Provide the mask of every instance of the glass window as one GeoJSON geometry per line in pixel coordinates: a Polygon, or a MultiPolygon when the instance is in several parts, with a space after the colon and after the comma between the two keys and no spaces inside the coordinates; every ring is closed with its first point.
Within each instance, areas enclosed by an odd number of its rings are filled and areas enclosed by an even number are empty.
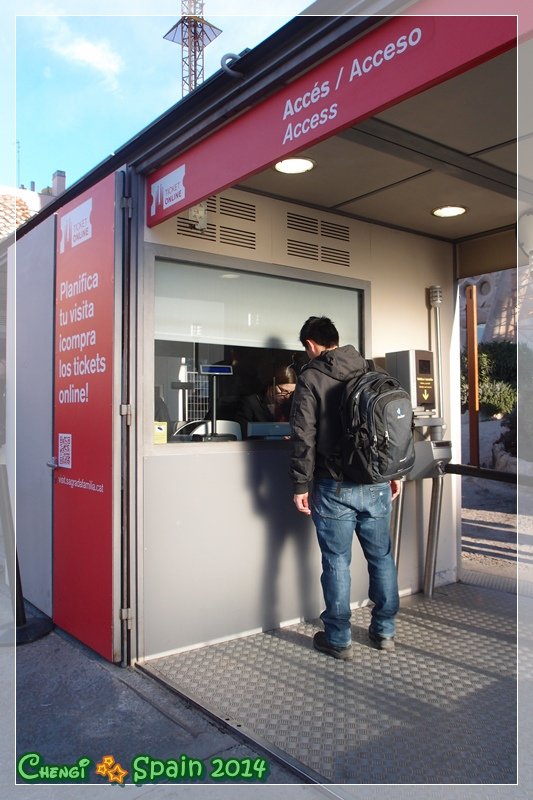
{"type": "Polygon", "coordinates": [[[334,320],[343,342],[360,346],[362,291],[355,289],[302,280],[160,260],[155,261],[155,347],[154,442],[204,440],[216,435],[239,439],[253,436],[279,439],[288,434],[288,414],[297,373],[307,359],[297,336],[302,324],[312,314],[329,316],[334,320]],[[205,366],[226,367],[212,370],[216,375],[205,374],[205,366]]]}

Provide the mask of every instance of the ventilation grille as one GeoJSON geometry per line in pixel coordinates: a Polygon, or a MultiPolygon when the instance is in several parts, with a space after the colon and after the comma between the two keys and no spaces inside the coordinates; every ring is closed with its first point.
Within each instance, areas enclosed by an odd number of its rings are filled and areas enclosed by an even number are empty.
{"type": "Polygon", "coordinates": [[[256,248],[256,236],[255,232],[238,229],[224,226],[220,226],[219,233],[219,241],[223,244],[255,250],[256,248]]]}
{"type": "MultiPolygon", "coordinates": [[[[258,228],[258,209],[255,203],[240,198],[237,193],[232,192],[227,195],[213,195],[207,199],[208,224],[206,229],[198,229],[185,211],[176,221],[176,232],[178,236],[191,242],[185,246],[201,249],[203,243],[209,243],[209,249],[218,244],[230,249],[258,253],[258,247],[264,247],[258,228]]],[[[286,256],[296,260],[334,265],[347,270],[351,264],[350,240],[351,232],[350,226],[330,219],[323,219],[313,213],[300,213],[286,209],[286,256]]]]}
{"type": "Polygon", "coordinates": [[[287,231],[298,231],[305,234],[306,241],[288,236],[287,241],[287,255],[292,257],[337,265],[343,267],[349,267],[351,260],[349,248],[345,249],[338,247],[333,247],[324,240],[335,240],[350,243],[350,226],[288,211],[286,221],[287,231]]]}
{"type": "Polygon", "coordinates": [[[287,229],[302,231],[312,234],[318,234],[319,230],[319,223],[318,219],[297,214],[288,211],[287,216],[287,229]]]}
{"type": "Polygon", "coordinates": [[[348,242],[350,241],[350,230],[348,226],[323,220],[322,219],[320,229],[321,235],[330,238],[348,242]]]}
{"type": "Polygon", "coordinates": [[[252,204],[236,200],[232,198],[220,196],[219,213],[239,219],[248,220],[254,222],[256,221],[256,207],[252,204]]]}
{"type": "Polygon", "coordinates": [[[207,208],[208,212],[215,213],[216,213],[217,209],[217,197],[218,196],[214,195],[208,198],[206,202],[207,202],[207,208]]]}
{"type": "Polygon", "coordinates": [[[176,231],[178,236],[197,240],[198,243],[205,242],[217,243],[229,247],[257,251],[257,234],[255,228],[257,217],[257,210],[254,204],[230,197],[212,195],[207,201],[208,224],[206,229],[199,229],[195,227],[195,223],[188,218],[188,211],[177,217],[177,224],[176,231]],[[224,225],[222,220],[229,217],[235,221],[235,225],[224,225]],[[237,220],[242,220],[245,224],[239,226],[237,220]]]}
{"type": "Polygon", "coordinates": [[[321,260],[324,262],[335,264],[346,267],[350,267],[350,255],[349,251],[346,251],[324,246],[321,247],[321,260]]]}
{"type": "Polygon", "coordinates": [[[200,239],[206,241],[210,241],[214,242],[217,240],[216,231],[216,226],[213,224],[208,224],[207,228],[203,230],[200,230],[196,228],[194,223],[185,217],[177,217],[177,234],[191,238],[200,239]]]}
{"type": "Polygon", "coordinates": [[[290,256],[317,261],[319,260],[319,251],[318,244],[300,241],[292,239],[287,239],[287,254],[290,256]]]}

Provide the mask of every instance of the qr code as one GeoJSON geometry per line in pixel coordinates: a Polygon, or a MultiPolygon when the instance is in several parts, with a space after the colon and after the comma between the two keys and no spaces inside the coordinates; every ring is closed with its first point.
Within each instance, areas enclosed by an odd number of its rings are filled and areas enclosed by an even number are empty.
{"type": "Polygon", "coordinates": [[[60,433],[58,435],[58,466],[64,468],[72,469],[72,434],[60,433]]]}

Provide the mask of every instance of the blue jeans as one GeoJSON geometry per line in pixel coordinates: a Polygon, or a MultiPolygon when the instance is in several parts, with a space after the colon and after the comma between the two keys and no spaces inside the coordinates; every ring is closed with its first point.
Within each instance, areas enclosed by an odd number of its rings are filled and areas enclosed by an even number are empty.
{"type": "Polygon", "coordinates": [[[391,506],[391,491],[388,483],[362,485],[345,482],[341,483],[330,479],[317,479],[314,483],[311,502],[312,516],[322,554],[322,573],[321,580],[326,608],[321,615],[327,640],[333,645],[343,647],[351,643],[350,569],[353,535],[355,530],[368,565],[369,579],[369,598],[373,603],[371,628],[376,634],[386,637],[395,636],[395,619],[399,606],[397,574],[393,558],[389,530],[391,506]]]}

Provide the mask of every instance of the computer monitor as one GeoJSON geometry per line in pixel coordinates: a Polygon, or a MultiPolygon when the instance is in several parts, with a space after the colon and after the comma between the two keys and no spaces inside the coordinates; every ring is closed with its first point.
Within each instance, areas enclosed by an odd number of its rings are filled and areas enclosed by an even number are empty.
{"type": "Polygon", "coordinates": [[[287,422],[270,422],[248,422],[247,427],[247,438],[280,439],[290,437],[291,433],[290,424],[287,422]]]}

